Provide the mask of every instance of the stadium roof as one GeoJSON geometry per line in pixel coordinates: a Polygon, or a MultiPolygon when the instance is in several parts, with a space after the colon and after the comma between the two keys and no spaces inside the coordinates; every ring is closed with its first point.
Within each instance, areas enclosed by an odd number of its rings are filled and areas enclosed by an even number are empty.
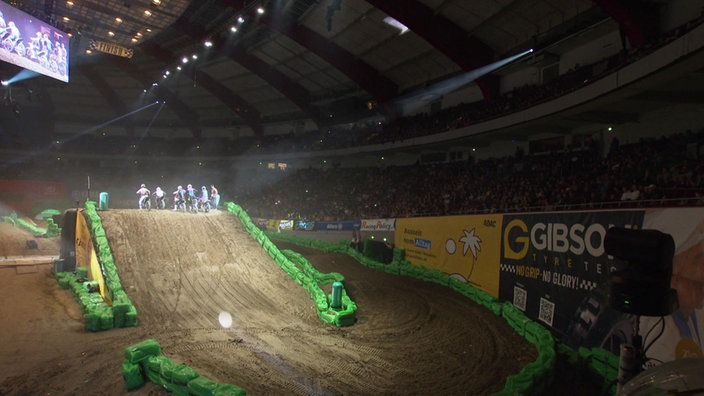
{"type": "MultiPolygon", "coordinates": [[[[405,95],[531,49],[536,50],[512,66],[506,66],[479,77],[463,89],[469,99],[489,99],[498,95],[500,77],[523,66],[546,64],[577,47],[619,30],[629,42],[637,45],[658,33],[658,11],[667,2],[647,0],[471,0],[192,0],[92,0],[58,1],[30,0],[17,3],[20,8],[72,34],[69,84],[42,77],[23,81],[30,103],[49,119],[45,125],[53,131],[63,134],[109,123],[110,133],[133,136],[148,128],[170,129],[173,137],[192,136],[203,139],[219,134],[266,134],[267,125],[283,125],[291,130],[303,125],[319,127],[366,117],[392,117],[398,115],[393,103],[405,95]],[[130,59],[90,49],[95,42],[112,43],[134,51],[130,59]]],[[[594,108],[570,116],[572,121],[630,120],[649,108],[641,102],[620,107],[594,108]]],[[[700,98],[698,90],[684,97],[678,91],[640,94],[659,106],[674,98],[700,98]]],[[[0,70],[5,80],[17,70],[4,64],[0,70]]],[[[679,87],[692,92],[694,86],[688,82],[679,87]]],[[[554,120],[551,125],[558,130],[564,127],[554,120]]],[[[14,88],[14,98],[26,96],[14,88]]]]}

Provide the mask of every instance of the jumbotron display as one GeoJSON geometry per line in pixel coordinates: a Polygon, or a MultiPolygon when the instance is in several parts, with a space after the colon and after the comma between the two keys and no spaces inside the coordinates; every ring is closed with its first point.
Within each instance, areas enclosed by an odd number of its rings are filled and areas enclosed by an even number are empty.
{"type": "Polygon", "coordinates": [[[28,14],[0,1],[0,59],[18,66],[65,82],[69,81],[69,38],[68,34],[49,25],[28,14]]]}

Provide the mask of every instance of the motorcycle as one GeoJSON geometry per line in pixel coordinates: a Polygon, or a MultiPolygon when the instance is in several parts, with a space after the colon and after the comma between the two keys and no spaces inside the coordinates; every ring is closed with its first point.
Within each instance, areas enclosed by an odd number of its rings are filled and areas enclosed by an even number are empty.
{"type": "Polygon", "coordinates": [[[145,209],[150,210],[151,208],[151,202],[150,195],[142,195],[139,200],[139,209],[145,209]]]}
{"type": "Polygon", "coordinates": [[[194,213],[198,213],[198,199],[193,196],[189,195],[191,194],[186,194],[185,201],[185,207],[186,211],[194,213]]]}
{"type": "Polygon", "coordinates": [[[209,199],[204,199],[206,200],[201,199],[199,200],[200,208],[200,209],[207,213],[211,210],[211,204],[209,199]]]}
{"type": "Polygon", "coordinates": [[[156,205],[156,209],[162,210],[160,209],[165,209],[166,205],[164,197],[164,195],[163,194],[160,198],[156,193],[153,193],[154,200],[156,205]]]}

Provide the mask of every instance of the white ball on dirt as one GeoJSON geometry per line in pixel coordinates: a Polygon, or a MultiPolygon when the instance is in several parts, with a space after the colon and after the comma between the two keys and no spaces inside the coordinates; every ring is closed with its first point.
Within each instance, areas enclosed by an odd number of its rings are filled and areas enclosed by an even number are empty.
{"type": "Polygon", "coordinates": [[[229,312],[221,311],[219,314],[218,318],[220,325],[224,328],[229,328],[232,326],[232,322],[233,322],[231,314],[229,312]]]}

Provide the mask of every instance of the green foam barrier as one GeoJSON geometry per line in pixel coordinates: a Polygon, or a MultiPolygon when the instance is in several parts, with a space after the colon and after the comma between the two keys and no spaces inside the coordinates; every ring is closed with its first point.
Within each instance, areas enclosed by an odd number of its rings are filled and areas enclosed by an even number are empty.
{"type": "Polygon", "coordinates": [[[214,396],[245,396],[246,394],[245,390],[242,388],[234,385],[228,384],[220,384],[214,394],[214,396]]]}
{"type": "Polygon", "coordinates": [[[200,376],[198,372],[191,368],[187,366],[183,365],[177,365],[173,370],[173,382],[180,385],[186,385],[192,380],[200,376]]]}
{"type": "Polygon", "coordinates": [[[128,361],[124,361],[122,364],[122,375],[126,385],[128,391],[134,390],[140,387],[144,384],[145,380],[140,365],[136,363],[132,363],[128,361]]]}
{"type": "Polygon", "coordinates": [[[124,351],[124,356],[126,360],[132,363],[138,363],[150,356],[157,356],[161,354],[161,347],[159,343],[154,339],[148,339],[128,347],[124,351]]]}
{"type": "Polygon", "coordinates": [[[187,386],[190,393],[194,396],[214,396],[217,389],[220,384],[204,377],[198,377],[190,381],[189,381],[187,386]]]}

